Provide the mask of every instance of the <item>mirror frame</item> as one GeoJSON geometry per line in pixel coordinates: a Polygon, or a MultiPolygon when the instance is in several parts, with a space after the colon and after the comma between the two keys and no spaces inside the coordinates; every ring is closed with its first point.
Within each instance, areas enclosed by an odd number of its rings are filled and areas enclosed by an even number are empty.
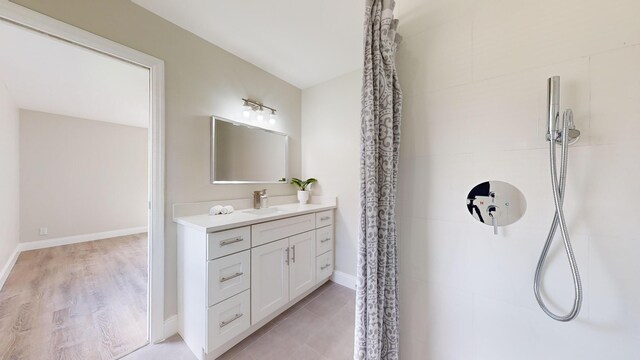
{"type": "Polygon", "coordinates": [[[289,136],[284,133],[236,121],[213,115],[211,118],[210,124],[211,128],[210,135],[210,153],[211,157],[210,162],[210,183],[215,185],[224,184],[288,184],[289,180],[289,136]],[[241,180],[229,181],[225,180],[219,181],[215,181],[215,124],[216,120],[219,120],[239,126],[243,126],[251,129],[255,129],[279,135],[284,137],[285,155],[285,168],[284,181],[245,181],[241,180]]]}

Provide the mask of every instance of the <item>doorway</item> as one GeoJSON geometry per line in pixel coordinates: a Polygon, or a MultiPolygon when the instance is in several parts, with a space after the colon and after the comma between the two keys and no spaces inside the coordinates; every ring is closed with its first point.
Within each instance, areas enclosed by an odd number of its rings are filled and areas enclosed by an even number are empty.
{"type": "MultiPolygon", "coordinates": [[[[164,123],[163,62],[155,58],[60,22],[4,0],[0,4],[0,22],[4,25],[9,25],[35,33],[49,35],[51,41],[64,41],[67,46],[71,45],[80,49],[114,59],[145,70],[148,74],[147,86],[148,94],[148,129],[146,133],[148,174],[146,204],[142,204],[147,211],[145,228],[148,228],[148,237],[129,233],[125,234],[117,233],[123,229],[96,231],[101,236],[92,241],[93,250],[100,249],[99,243],[111,235],[108,239],[117,239],[111,245],[123,241],[133,244],[143,244],[146,251],[146,269],[148,277],[146,284],[146,313],[144,321],[146,329],[145,342],[155,343],[165,338],[164,319],[164,155],[163,132],[164,123]]],[[[3,283],[21,254],[33,249],[33,245],[18,243],[6,262],[0,265],[4,270],[1,279],[3,283]]],[[[54,246],[73,246],[86,244],[87,237],[82,242],[70,235],[50,239],[47,248],[54,249],[54,246]]],[[[56,250],[67,256],[72,252],[70,248],[56,250]]],[[[29,303],[19,310],[28,316],[29,303]]],[[[44,226],[38,229],[38,233],[46,233],[51,230],[44,226]]],[[[80,254],[88,249],[74,249],[80,254]]],[[[64,317],[64,310],[55,316],[64,317]]],[[[125,260],[124,263],[134,264],[134,261],[125,260]]],[[[121,254],[121,259],[126,258],[127,254],[121,254]]],[[[129,254],[136,252],[134,246],[129,254]]],[[[42,256],[50,258],[51,254],[42,256]]],[[[62,321],[60,317],[55,321],[62,321]]]]}

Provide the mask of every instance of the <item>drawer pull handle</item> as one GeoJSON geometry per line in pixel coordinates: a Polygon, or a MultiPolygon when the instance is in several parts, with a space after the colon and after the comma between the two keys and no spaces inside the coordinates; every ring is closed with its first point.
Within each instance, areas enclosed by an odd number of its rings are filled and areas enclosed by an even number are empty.
{"type": "Polygon", "coordinates": [[[327,264],[323,266],[321,266],[321,270],[325,270],[327,268],[331,266],[331,264],[327,264]]]}
{"type": "Polygon", "coordinates": [[[285,260],[285,264],[288,266],[289,265],[289,261],[290,253],[289,247],[288,246],[285,250],[286,254],[285,260]]]}
{"type": "Polygon", "coordinates": [[[243,316],[242,312],[237,314],[235,314],[231,319],[224,321],[220,322],[219,327],[222,328],[226,326],[243,316]]]}
{"type": "Polygon", "coordinates": [[[243,241],[243,237],[237,237],[235,238],[229,239],[220,241],[220,247],[221,247],[243,241]]]}
{"type": "Polygon", "coordinates": [[[325,221],[331,219],[331,217],[329,216],[325,216],[320,218],[321,221],[325,221]]]}
{"type": "Polygon", "coordinates": [[[292,247],[292,262],[295,263],[296,249],[294,244],[292,247]]]}
{"type": "Polygon", "coordinates": [[[221,277],[219,281],[222,283],[235,278],[243,275],[245,273],[241,272],[236,272],[235,274],[225,277],[221,277]]]}
{"type": "Polygon", "coordinates": [[[331,240],[331,238],[328,238],[321,240],[321,243],[325,243],[331,240]]]}

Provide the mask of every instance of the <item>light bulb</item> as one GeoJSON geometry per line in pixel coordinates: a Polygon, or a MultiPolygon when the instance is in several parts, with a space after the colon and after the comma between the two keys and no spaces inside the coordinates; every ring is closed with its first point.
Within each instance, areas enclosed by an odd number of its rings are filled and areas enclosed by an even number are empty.
{"type": "Polygon", "coordinates": [[[242,112],[242,116],[245,118],[249,118],[251,115],[252,108],[247,101],[245,101],[243,107],[242,112]]]}
{"type": "Polygon", "coordinates": [[[271,110],[271,114],[270,116],[269,123],[273,125],[274,123],[275,125],[277,118],[277,114],[276,116],[275,110],[271,110]]]}
{"type": "Polygon", "coordinates": [[[256,111],[256,120],[259,122],[263,122],[264,118],[264,111],[261,105],[259,109],[259,110],[256,111]]]}

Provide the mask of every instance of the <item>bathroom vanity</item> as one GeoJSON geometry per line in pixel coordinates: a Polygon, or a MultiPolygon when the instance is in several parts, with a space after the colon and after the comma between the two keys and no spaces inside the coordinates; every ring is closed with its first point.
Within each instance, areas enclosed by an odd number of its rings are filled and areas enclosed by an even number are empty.
{"type": "Polygon", "coordinates": [[[228,215],[195,215],[175,217],[176,212],[174,206],[174,220],[178,225],[178,304],[179,332],[187,345],[199,359],[215,359],[242,340],[312,292],[329,279],[333,272],[334,220],[335,199],[329,202],[301,205],[297,203],[285,204],[258,210],[250,209],[236,211],[228,215]]]}

